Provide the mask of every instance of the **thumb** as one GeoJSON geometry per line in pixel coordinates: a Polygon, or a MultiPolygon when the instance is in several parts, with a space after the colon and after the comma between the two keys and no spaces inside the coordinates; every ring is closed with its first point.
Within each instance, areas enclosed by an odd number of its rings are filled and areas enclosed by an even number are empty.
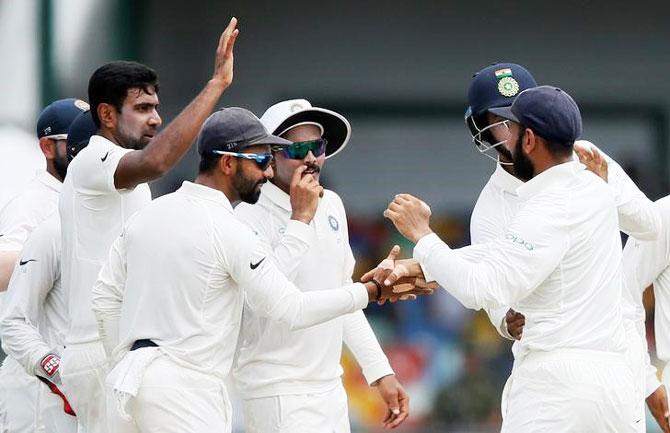
{"type": "Polygon", "coordinates": [[[393,414],[394,415],[398,415],[400,412],[400,406],[398,398],[398,394],[395,390],[392,392],[387,394],[386,399],[386,403],[389,409],[393,414]]]}
{"type": "Polygon", "coordinates": [[[400,246],[398,245],[394,245],[388,255],[387,259],[394,260],[394,261],[399,257],[400,253],[400,246]]]}

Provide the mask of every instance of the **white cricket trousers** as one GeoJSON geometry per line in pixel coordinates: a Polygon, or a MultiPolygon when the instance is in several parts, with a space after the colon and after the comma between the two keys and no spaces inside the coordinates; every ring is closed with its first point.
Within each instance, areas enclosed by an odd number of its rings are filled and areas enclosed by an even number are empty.
{"type": "Polygon", "coordinates": [[[246,433],[350,433],[350,426],[348,414],[347,397],[344,388],[341,384],[327,392],[312,394],[284,395],[244,400],[243,405],[245,428],[246,433]]]}
{"type": "Polygon", "coordinates": [[[0,433],[7,433],[77,433],[77,418],[65,413],[63,400],[51,392],[47,386],[35,378],[27,374],[21,365],[10,357],[6,357],[0,372],[0,433]]]}
{"type": "Polygon", "coordinates": [[[630,326],[626,326],[626,333],[627,349],[625,357],[633,375],[637,411],[636,420],[641,419],[637,427],[637,433],[646,433],[646,385],[646,345],[642,340],[642,338],[634,324],[630,326]]]}
{"type": "Polygon", "coordinates": [[[128,402],[128,411],[134,421],[137,431],[143,433],[230,433],[232,428],[231,417],[231,404],[223,380],[213,375],[193,370],[178,364],[167,356],[160,356],[145,369],[137,395],[128,402]]]}
{"type": "Polygon", "coordinates": [[[28,375],[20,364],[8,355],[0,368],[0,433],[23,433],[44,432],[44,427],[39,420],[38,400],[40,383],[36,378],[28,375]]]}
{"type": "Polygon", "coordinates": [[[560,349],[552,352],[530,352],[516,365],[509,382],[506,409],[501,433],[635,433],[638,429],[637,423],[643,422],[639,417],[632,372],[623,354],[607,352],[572,349],[560,349]]]}
{"type": "Polygon", "coordinates": [[[87,433],[108,433],[105,413],[106,409],[105,398],[105,380],[109,367],[107,359],[102,343],[98,341],[67,345],[62,354],[60,370],[62,385],[61,390],[68,399],[77,416],[77,420],[81,429],[87,433]]]}

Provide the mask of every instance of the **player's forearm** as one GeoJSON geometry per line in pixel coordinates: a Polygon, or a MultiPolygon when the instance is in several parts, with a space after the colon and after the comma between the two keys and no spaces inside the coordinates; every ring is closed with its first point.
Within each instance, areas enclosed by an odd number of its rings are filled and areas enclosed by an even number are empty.
{"type": "Polygon", "coordinates": [[[14,251],[2,251],[0,254],[0,291],[6,291],[12,274],[18,258],[19,253],[14,251]]]}
{"type": "Polygon", "coordinates": [[[442,287],[449,292],[466,307],[477,310],[483,308],[497,308],[510,303],[507,299],[498,298],[495,291],[487,290],[495,286],[497,282],[492,278],[487,278],[481,268],[481,272],[477,271],[477,266],[462,259],[435,235],[430,235],[421,239],[414,249],[414,258],[418,260],[425,272],[442,287]]]}
{"type": "Polygon", "coordinates": [[[2,342],[2,349],[22,366],[28,374],[34,375],[34,368],[38,363],[50,350],[50,346],[46,343],[36,327],[30,324],[26,318],[18,315],[9,315],[2,318],[0,322],[0,338],[2,342]]]}
{"type": "Polygon", "coordinates": [[[310,248],[315,242],[314,232],[308,225],[298,221],[290,220],[287,225],[285,233],[281,238],[277,246],[273,251],[273,259],[277,266],[290,281],[294,281],[296,277],[304,256],[310,248]]]}
{"type": "Polygon", "coordinates": [[[394,373],[387,358],[382,349],[370,325],[362,311],[358,311],[344,316],[343,341],[352,353],[361,369],[369,385],[381,378],[394,373]]]}
{"type": "Polygon", "coordinates": [[[662,222],[661,215],[655,203],[646,198],[643,194],[642,196],[636,196],[625,202],[617,206],[620,230],[632,237],[641,240],[654,240],[658,238],[662,229],[662,222]]]}
{"type": "Polygon", "coordinates": [[[130,188],[142,183],[154,180],[164,175],[182,158],[194,142],[203,123],[215,107],[221,96],[228,86],[218,80],[210,80],[196,98],[182,110],[182,111],[167,127],[154,137],[145,149],[129,153],[124,156],[115,174],[115,184],[118,189],[130,188]]]}

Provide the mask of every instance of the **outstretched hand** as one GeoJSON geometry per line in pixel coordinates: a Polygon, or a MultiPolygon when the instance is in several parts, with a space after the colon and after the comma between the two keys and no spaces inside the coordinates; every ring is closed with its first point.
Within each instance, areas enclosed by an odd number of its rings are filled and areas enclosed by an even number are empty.
{"type": "Polygon", "coordinates": [[[390,251],[388,256],[374,268],[366,273],[361,278],[361,282],[376,281],[382,288],[382,292],[381,297],[378,303],[383,305],[387,300],[394,302],[401,300],[413,300],[419,295],[428,295],[433,293],[438,286],[436,282],[426,282],[420,265],[414,259],[398,259],[400,252],[400,247],[396,244],[390,251]]]}
{"type": "Polygon", "coordinates": [[[236,39],[239,34],[239,29],[237,29],[237,19],[233,17],[220,37],[218,46],[216,51],[215,60],[214,71],[212,79],[218,81],[226,88],[232,83],[233,79],[234,51],[233,50],[236,39]]]}

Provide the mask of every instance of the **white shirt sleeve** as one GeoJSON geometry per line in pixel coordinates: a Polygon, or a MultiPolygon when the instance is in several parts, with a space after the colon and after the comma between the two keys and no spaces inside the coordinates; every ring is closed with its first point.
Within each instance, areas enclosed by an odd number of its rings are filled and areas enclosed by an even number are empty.
{"type": "MultiPolygon", "coordinates": [[[[357,311],[344,317],[343,324],[343,341],[352,353],[360,367],[367,382],[370,385],[382,377],[395,374],[374,333],[363,311],[357,311]]],[[[341,209],[340,221],[344,222],[343,232],[345,236],[343,247],[345,251],[344,275],[349,277],[342,283],[347,284],[352,282],[352,276],[355,265],[355,258],[350,247],[346,215],[342,204],[341,209]]]]}
{"type": "MultiPolygon", "coordinates": [[[[485,189],[479,197],[471,216],[470,228],[471,244],[476,245],[492,241],[502,236],[505,228],[500,217],[500,209],[497,209],[495,213],[488,209],[490,193],[485,189]]],[[[490,321],[498,333],[505,339],[514,340],[514,338],[509,334],[505,320],[506,315],[509,309],[508,305],[497,308],[484,308],[490,321]]]]}
{"type": "MultiPolygon", "coordinates": [[[[118,192],[120,193],[132,191],[132,189],[122,190],[117,190],[114,183],[114,176],[120,160],[125,154],[134,151],[131,149],[126,149],[116,145],[111,144],[100,148],[98,155],[87,155],[94,159],[93,163],[82,164],[78,164],[76,174],[73,179],[74,185],[77,191],[84,194],[91,195],[106,194],[118,192]]],[[[96,151],[98,147],[90,149],[90,152],[96,151]]]]}
{"type": "Polygon", "coordinates": [[[17,196],[10,201],[0,212],[0,251],[14,251],[19,252],[22,248],[33,228],[39,223],[29,211],[27,204],[22,196],[17,196]]]}
{"type": "Polygon", "coordinates": [[[224,240],[215,243],[225,248],[220,252],[222,264],[239,286],[244,288],[248,305],[259,315],[286,323],[292,329],[300,329],[315,325],[363,308],[368,305],[368,294],[365,286],[359,283],[349,285],[336,289],[301,292],[281,273],[272,260],[267,260],[267,252],[246,226],[240,226],[238,230],[222,230],[220,235],[224,240]]]}
{"type": "Polygon", "coordinates": [[[8,291],[3,301],[2,312],[0,316],[0,332],[3,350],[21,364],[28,374],[34,375],[37,364],[46,355],[56,349],[48,345],[39,331],[40,319],[45,299],[55,283],[60,277],[60,254],[57,239],[60,235],[59,230],[52,231],[46,223],[37,227],[26,243],[19,262],[15,268],[8,287],[8,291]]]}
{"type": "Polygon", "coordinates": [[[544,200],[532,200],[520,211],[506,232],[505,236],[489,243],[453,250],[434,234],[426,236],[419,241],[414,250],[414,256],[436,281],[459,300],[465,306],[472,309],[495,309],[511,305],[529,294],[549,276],[560,262],[568,249],[568,235],[559,218],[550,212],[551,206],[544,200]],[[477,249],[478,260],[470,260],[472,249],[477,249]]]}
{"type": "Polygon", "coordinates": [[[614,193],[619,219],[619,226],[621,231],[635,238],[643,240],[651,240],[656,239],[661,229],[661,215],[654,203],[646,197],[646,196],[629,177],[617,162],[605,155],[608,165],[608,182],[614,193]]]}
{"type": "Polygon", "coordinates": [[[110,248],[109,257],[101,269],[96,282],[93,287],[92,298],[92,308],[95,314],[99,333],[106,351],[109,356],[119,344],[119,326],[127,273],[127,260],[125,242],[125,237],[122,233],[115,241],[110,248]]]}

